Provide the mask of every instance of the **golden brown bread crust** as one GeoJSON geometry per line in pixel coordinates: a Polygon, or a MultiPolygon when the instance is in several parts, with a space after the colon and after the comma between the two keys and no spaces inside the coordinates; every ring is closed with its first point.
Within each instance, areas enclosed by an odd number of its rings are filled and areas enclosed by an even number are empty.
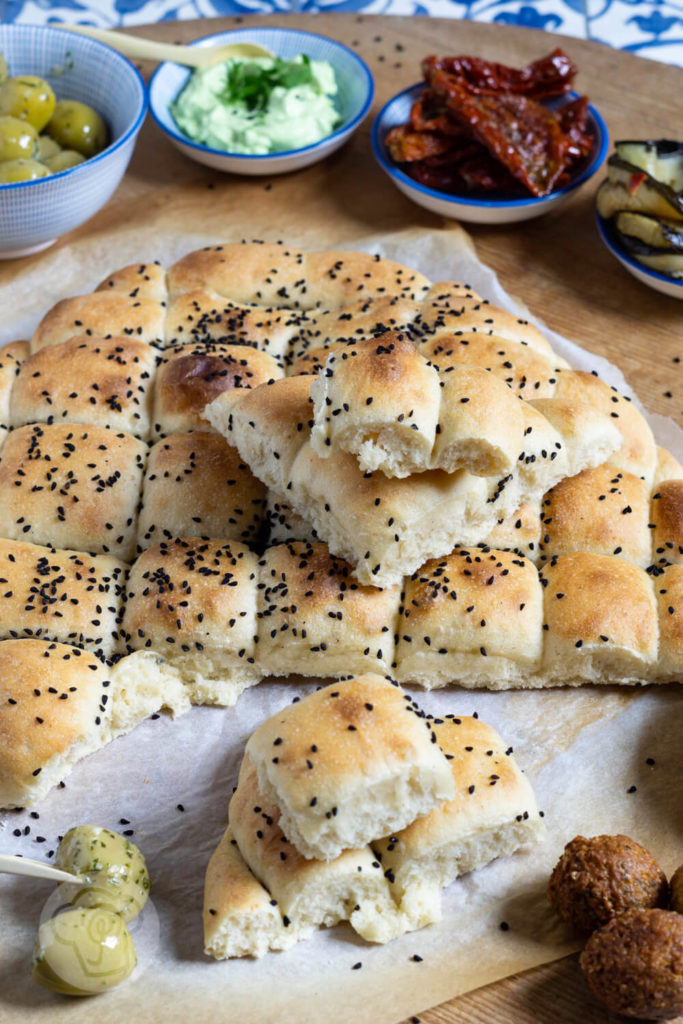
{"type": "Polygon", "coordinates": [[[161,303],[152,299],[132,297],[120,292],[110,290],[78,296],[61,300],[43,317],[31,340],[31,351],[35,352],[48,346],[58,344],[77,335],[100,338],[123,335],[148,343],[160,343],[164,335],[164,309],[161,303]]]}
{"type": "Polygon", "coordinates": [[[537,572],[532,563],[514,553],[483,549],[456,548],[448,557],[428,561],[405,582],[398,630],[397,677],[401,682],[416,680],[425,685],[446,683],[449,679],[466,677],[496,687],[508,675],[507,683],[521,682],[541,667],[543,596],[537,572]]]}
{"type": "Polygon", "coordinates": [[[671,565],[657,568],[653,580],[658,612],[659,634],[659,642],[657,666],[657,678],[667,680],[681,680],[683,660],[683,565],[671,565]]]}
{"type": "MultiPolygon", "coordinates": [[[[1,807],[18,806],[34,801],[46,791],[45,777],[54,772],[51,762],[58,761],[66,773],[69,753],[77,742],[90,749],[100,745],[104,722],[108,713],[109,683],[106,669],[93,654],[65,644],[47,642],[36,639],[8,639],[0,642],[0,803],[1,807]]],[[[48,782],[48,787],[61,778],[59,774],[48,782]]]]}
{"type": "Polygon", "coordinates": [[[145,551],[131,567],[122,631],[127,650],[151,650],[165,657],[195,653],[229,651],[236,661],[251,665],[254,660],[254,639],[256,632],[256,576],[257,558],[246,546],[238,542],[181,538],[169,542],[163,542],[145,551]]]}
{"type": "Polygon", "coordinates": [[[150,428],[150,389],[156,366],[156,352],[149,344],[126,337],[94,338],[81,335],[33,353],[20,367],[11,397],[11,422],[14,427],[36,422],[57,423],[91,423],[146,439],[150,428]]]}
{"type": "Polygon", "coordinates": [[[613,917],[635,907],[666,907],[668,892],[666,876],[648,851],[629,837],[619,834],[589,837],[577,836],[567,844],[551,875],[548,886],[548,895],[551,904],[562,920],[580,931],[590,933],[605,924],[613,917]]]}
{"type": "Polygon", "coordinates": [[[659,484],[652,496],[650,518],[653,528],[652,547],[652,562],[683,564],[683,479],[665,481],[659,484]]]}
{"type": "Polygon", "coordinates": [[[136,514],[147,450],[142,441],[122,432],[114,432],[93,424],[32,424],[13,430],[4,445],[0,465],[0,536],[115,556],[129,561],[135,553],[136,514]]]}
{"type": "Polygon", "coordinates": [[[30,344],[26,341],[15,341],[0,348],[0,447],[11,423],[11,416],[10,409],[12,392],[22,363],[30,355],[30,344]]]}
{"type": "Polygon", "coordinates": [[[491,548],[501,550],[512,550],[535,562],[538,556],[541,533],[541,508],[536,502],[525,502],[508,516],[498,521],[493,529],[485,539],[484,544],[491,548]]]}
{"type": "Polygon", "coordinates": [[[219,434],[196,432],[173,434],[155,444],[150,450],[144,481],[137,533],[138,550],[142,550],[158,542],[183,536],[214,537],[256,544],[266,516],[266,488],[252,473],[234,448],[219,434]]]}
{"type": "Polygon", "coordinates": [[[544,629],[546,633],[544,649],[545,669],[559,679],[577,674],[579,678],[602,680],[628,680],[646,677],[656,663],[658,644],[657,610],[651,577],[624,559],[581,552],[556,557],[542,569],[541,579],[544,585],[544,629]]]}
{"type": "Polygon", "coordinates": [[[264,308],[242,305],[231,299],[227,299],[205,288],[196,288],[178,295],[170,304],[165,322],[165,346],[187,343],[201,344],[216,343],[244,345],[265,351],[282,363],[289,341],[296,336],[301,324],[307,319],[304,313],[276,306],[264,308]]]}
{"type": "Polygon", "coordinates": [[[281,378],[284,374],[275,360],[265,352],[246,346],[217,343],[179,345],[164,352],[156,375],[154,390],[153,437],[158,438],[172,433],[191,430],[211,430],[210,424],[202,415],[205,406],[224,392],[239,388],[253,388],[267,381],[281,378]]]}
{"type": "Polygon", "coordinates": [[[380,589],[358,583],[349,564],[331,555],[327,546],[321,543],[294,542],[267,548],[259,563],[258,628],[258,666],[267,675],[284,675],[291,671],[304,675],[331,676],[368,672],[388,673],[393,662],[395,633],[400,595],[399,587],[380,589]]]}
{"type": "Polygon", "coordinates": [[[539,549],[541,561],[546,561],[553,556],[582,551],[605,555],[616,555],[646,569],[652,562],[651,531],[648,526],[650,512],[649,489],[643,480],[606,463],[563,480],[546,494],[542,503],[542,525],[539,549]]]}
{"type": "Polygon", "coordinates": [[[121,613],[127,568],[124,563],[105,555],[91,556],[72,551],[61,551],[24,542],[0,539],[0,638],[32,637],[58,641],[87,649],[104,658],[110,658],[120,650],[118,627],[121,613]]]}
{"type": "Polygon", "coordinates": [[[127,294],[130,299],[149,299],[163,304],[167,297],[165,269],[157,261],[150,263],[136,263],[128,265],[114,272],[97,286],[96,291],[101,292],[113,291],[127,294]]]}
{"type": "Polygon", "coordinates": [[[508,339],[469,332],[454,334],[442,334],[419,345],[421,353],[442,371],[450,367],[466,365],[479,367],[492,373],[522,397],[528,399],[535,397],[552,397],[555,390],[554,368],[557,360],[541,352],[508,339]]]}

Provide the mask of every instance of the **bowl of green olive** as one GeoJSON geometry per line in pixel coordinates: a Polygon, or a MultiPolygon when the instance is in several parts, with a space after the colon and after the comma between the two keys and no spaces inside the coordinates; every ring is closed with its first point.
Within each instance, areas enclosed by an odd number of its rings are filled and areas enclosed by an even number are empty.
{"type": "Polygon", "coordinates": [[[40,251],[93,216],[110,199],[126,169],[147,110],[146,92],[141,76],[127,59],[101,42],[48,26],[0,24],[0,258],[14,258],[40,251]]]}

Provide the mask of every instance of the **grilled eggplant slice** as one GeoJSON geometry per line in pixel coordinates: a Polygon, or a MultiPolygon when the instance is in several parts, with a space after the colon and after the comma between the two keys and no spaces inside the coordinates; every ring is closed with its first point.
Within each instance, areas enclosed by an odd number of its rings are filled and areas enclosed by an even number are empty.
{"type": "Polygon", "coordinates": [[[673,278],[683,278],[683,251],[679,251],[669,248],[661,248],[649,245],[636,238],[616,231],[616,235],[625,250],[631,257],[644,266],[673,278]]]}
{"type": "Polygon", "coordinates": [[[675,192],[683,192],[683,144],[672,140],[660,140],[656,141],[620,141],[615,144],[616,154],[624,162],[647,173],[655,180],[670,187],[675,192]]]}
{"type": "Polygon", "coordinates": [[[615,223],[617,231],[622,235],[638,240],[651,248],[683,253],[683,223],[663,219],[635,212],[621,212],[616,215],[615,223]]]}
{"type": "Polygon", "coordinates": [[[678,197],[669,189],[669,196],[665,195],[659,185],[644,172],[627,171],[613,166],[609,168],[609,177],[600,186],[596,195],[597,211],[603,218],[608,219],[622,211],[630,211],[643,213],[670,220],[683,222],[683,196],[678,197]]]}

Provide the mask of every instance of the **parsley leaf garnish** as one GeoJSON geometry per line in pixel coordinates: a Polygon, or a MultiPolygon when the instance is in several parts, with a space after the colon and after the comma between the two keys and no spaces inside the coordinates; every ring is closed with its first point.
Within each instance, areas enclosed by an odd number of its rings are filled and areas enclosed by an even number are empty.
{"type": "Polygon", "coordinates": [[[273,67],[266,69],[247,61],[236,61],[228,66],[225,86],[220,96],[221,100],[226,103],[243,102],[250,111],[265,109],[274,88],[278,86],[289,89],[311,82],[313,78],[310,59],[306,55],[302,55],[301,61],[286,61],[276,57],[273,67]]]}

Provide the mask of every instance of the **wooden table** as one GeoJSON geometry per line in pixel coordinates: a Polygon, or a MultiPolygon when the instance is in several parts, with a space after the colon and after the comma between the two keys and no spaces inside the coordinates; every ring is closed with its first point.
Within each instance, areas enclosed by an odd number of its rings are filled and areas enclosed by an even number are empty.
{"type": "MultiPolygon", "coordinates": [[[[369,140],[372,116],[391,95],[419,79],[419,59],[430,53],[471,53],[510,63],[525,62],[547,53],[554,45],[562,45],[581,69],[577,85],[597,106],[606,120],[612,139],[674,137],[679,126],[682,71],[595,44],[520,28],[438,19],[316,14],[221,19],[209,22],[164,23],[134,30],[137,34],[180,43],[239,24],[287,24],[332,36],[357,50],[370,66],[377,86],[373,113],[339,155],[296,176],[297,198],[334,217],[335,189],[339,182],[356,180],[359,188],[350,197],[359,234],[370,234],[412,225],[435,229],[441,222],[410,203],[390,184],[373,161],[369,140]]],[[[481,259],[494,268],[506,290],[517,294],[554,329],[618,363],[648,408],[683,421],[681,303],[642,286],[627,274],[600,243],[595,224],[593,203],[596,184],[592,182],[579,191],[559,212],[517,226],[469,228],[481,259]]],[[[594,1002],[581,976],[575,956],[490,985],[420,1015],[422,1024],[591,1024],[617,1019],[594,1002]]],[[[264,190],[262,179],[224,178],[178,155],[150,120],[143,129],[129,172],[110,204],[92,221],[57,244],[64,247],[154,204],[160,211],[179,184],[186,183],[190,189],[214,188],[217,204],[223,195],[235,204],[264,190]]],[[[22,260],[0,268],[0,281],[22,273],[31,260],[22,260]]],[[[254,237],[265,226],[254,223],[254,237]]]]}

